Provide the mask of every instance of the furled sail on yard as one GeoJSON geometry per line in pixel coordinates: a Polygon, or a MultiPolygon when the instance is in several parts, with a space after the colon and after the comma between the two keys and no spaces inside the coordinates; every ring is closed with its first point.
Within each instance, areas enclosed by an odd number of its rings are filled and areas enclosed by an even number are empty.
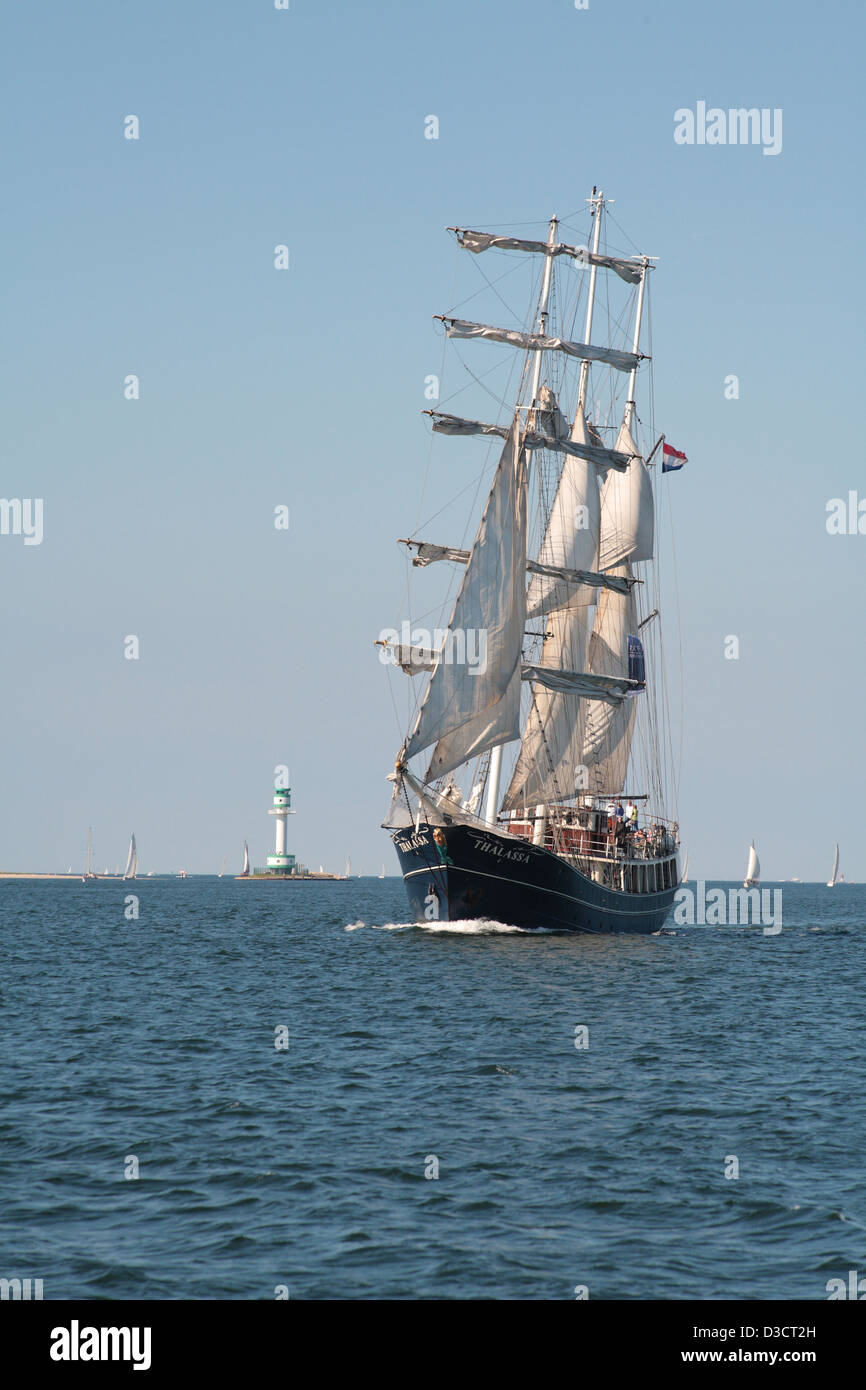
{"type": "Polygon", "coordinates": [[[504,446],[449,623],[445,641],[404,754],[407,759],[435,743],[427,780],[442,776],[474,756],[519,736],[522,643],[525,619],[525,579],[527,519],[527,485],[525,452],[520,444],[517,418],[504,446]],[[454,643],[476,644],[473,661],[455,658],[454,643]]]}
{"type": "Polygon", "coordinates": [[[532,351],[555,351],[586,360],[605,363],[623,372],[630,372],[641,361],[638,354],[617,349],[576,342],[548,335],[486,325],[445,316],[447,337],[469,339],[478,338],[501,343],[532,351]]]}
{"type": "Polygon", "coordinates": [[[489,249],[506,249],[555,255],[565,255],[587,265],[594,265],[612,269],[621,279],[636,285],[639,281],[643,262],[639,260],[600,255],[582,246],[577,247],[562,243],[558,243],[552,247],[542,241],[523,239],[457,228],[453,228],[462,247],[477,254],[489,249]]]}
{"type": "MultiPolygon", "coordinates": [[[[541,429],[535,428],[525,431],[523,437],[524,446],[528,449],[545,449],[581,457],[604,466],[625,471],[630,461],[630,455],[610,449],[589,440],[585,426],[581,434],[568,437],[563,433],[548,433],[541,429]]],[[[469,436],[474,435],[508,437],[509,427],[490,424],[437,411],[428,411],[432,418],[434,432],[454,436],[469,436]]],[[[550,390],[544,386],[543,391],[550,390]]]]}

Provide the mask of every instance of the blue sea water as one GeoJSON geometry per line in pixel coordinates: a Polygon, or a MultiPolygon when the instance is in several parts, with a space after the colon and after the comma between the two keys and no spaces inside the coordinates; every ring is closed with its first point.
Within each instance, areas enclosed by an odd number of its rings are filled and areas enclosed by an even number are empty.
{"type": "Polygon", "coordinates": [[[184,880],[0,883],[2,1072],[0,1277],[43,1278],[45,1298],[274,1298],[281,1285],[295,1298],[470,1298],[569,1299],[584,1285],[591,1299],[826,1298],[827,1280],[866,1268],[863,982],[866,969],[866,887],[784,884],[782,933],[747,927],[680,927],[646,938],[534,935],[490,926],[410,927],[400,879],[287,884],[190,877],[184,880]],[[124,900],[133,887],[140,903],[138,920],[124,918],[124,900]],[[588,1028],[588,1048],[574,1046],[578,1027],[588,1028]]]}

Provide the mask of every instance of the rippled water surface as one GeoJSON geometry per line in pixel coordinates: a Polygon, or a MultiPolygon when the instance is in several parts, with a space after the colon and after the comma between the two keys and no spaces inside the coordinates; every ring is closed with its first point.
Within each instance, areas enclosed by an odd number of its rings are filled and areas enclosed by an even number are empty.
{"type": "Polygon", "coordinates": [[[586,938],[473,927],[409,927],[400,880],[284,884],[189,878],[137,882],[140,918],[126,921],[121,882],[0,882],[2,1068],[0,1129],[3,1217],[1,1276],[44,1278],[44,1297],[271,1298],[285,1284],[293,1298],[570,1298],[584,1284],[591,1298],[825,1298],[827,1279],[866,1266],[863,998],[866,969],[866,888],[785,884],[782,934],[751,928],[680,927],[651,938],[586,938]],[[589,1048],[574,1047],[578,1026],[589,1028],[589,1048]],[[289,1028],[288,1051],[275,1048],[280,1027],[289,1028]]]}

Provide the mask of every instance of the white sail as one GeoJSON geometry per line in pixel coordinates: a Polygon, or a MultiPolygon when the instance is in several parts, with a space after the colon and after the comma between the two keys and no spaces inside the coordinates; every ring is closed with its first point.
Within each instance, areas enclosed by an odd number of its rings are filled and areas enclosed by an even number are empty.
{"type": "MultiPolygon", "coordinates": [[[[585,459],[567,456],[564,462],[537,560],[540,565],[573,570],[595,571],[599,568],[598,559],[600,520],[600,499],[595,466],[585,459]]],[[[542,570],[532,576],[527,596],[527,621],[567,603],[573,607],[585,608],[596,601],[597,593],[593,587],[576,589],[542,570]]],[[[582,443],[588,439],[584,413],[578,409],[571,433],[572,439],[582,443]]],[[[571,660],[556,664],[571,666],[571,660]]]]}
{"type": "Polygon", "coordinates": [[[519,736],[521,657],[525,618],[525,584],[527,512],[526,460],[516,421],[506,441],[449,623],[445,645],[430,680],[413,732],[403,752],[405,760],[435,743],[427,780],[433,780],[485,751],[519,736]]]}
{"type": "Polygon", "coordinates": [[[250,874],[250,864],[248,846],[247,842],[244,840],[244,852],[243,861],[242,876],[246,876],[250,874]]]}
{"type": "Polygon", "coordinates": [[[558,242],[551,247],[548,243],[536,240],[522,239],[458,228],[453,228],[462,247],[477,254],[489,249],[510,249],[556,256],[565,255],[583,264],[594,265],[611,269],[625,281],[635,284],[639,283],[643,261],[608,256],[594,252],[584,246],[574,246],[558,242]]]}
{"type": "MultiPolygon", "coordinates": [[[[540,680],[533,682],[532,701],[524,730],[520,751],[502,809],[513,810],[543,802],[562,801],[574,794],[583,731],[584,703],[580,690],[567,685],[557,691],[540,680]]],[[[540,666],[532,669],[537,676],[546,669],[554,682],[563,661],[579,669],[585,662],[587,621],[585,607],[551,613],[547,626],[547,639],[543,644],[540,666]]]]}
{"type": "Polygon", "coordinates": [[[128,858],[124,872],[123,879],[135,879],[137,872],[137,852],[134,832],[131,837],[128,854],[128,858]]]}
{"type": "MultiPolygon", "coordinates": [[[[624,789],[627,774],[636,709],[635,700],[626,700],[618,705],[592,700],[586,711],[582,764],[586,770],[587,789],[595,794],[616,795],[624,789]]],[[[637,634],[637,617],[633,591],[625,595],[611,590],[602,590],[589,644],[588,669],[592,673],[622,678],[629,677],[628,638],[637,634]]],[[[616,571],[626,577],[631,577],[627,563],[616,571]]]]}
{"type": "MultiPolygon", "coordinates": [[[[594,463],[569,455],[564,461],[536,564],[530,566],[532,572],[527,595],[527,620],[547,615],[546,639],[542,646],[539,679],[534,683],[532,700],[519,755],[502,807],[506,810],[565,799],[574,794],[583,738],[584,704],[580,690],[567,684],[556,691],[550,687],[556,672],[585,670],[588,617],[588,605],[595,603],[598,590],[593,585],[576,585],[562,578],[564,571],[596,572],[601,507],[594,463]]],[[[580,444],[588,438],[583,410],[577,410],[570,438],[580,444]]],[[[553,415],[557,406],[546,386],[538,396],[553,415]]]]}
{"type": "Polygon", "coordinates": [[[351,858],[347,857],[345,869],[345,877],[348,878],[351,876],[351,858]]]}
{"type": "Polygon", "coordinates": [[[827,884],[828,888],[836,885],[839,875],[839,846],[837,842],[835,849],[833,865],[830,879],[827,884]]]}
{"type": "Polygon", "coordinates": [[[748,884],[757,884],[760,880],[760,864],[753,840],[750,846],[745,881],[748,884]]]}
{"type": "Polygon", "coordinates": [[[689,882],[688,878],[689,856],[688,849],[686,849],[681,878],[681,883],[686,884],[689,882]]]}
{"type": "MultiPolygon", "coordinates": [[[[632,563],[653,559],[654,511],[652,487],[648,471],[642,459],[638,457],[633,459],[625,474],[610,472],[601,489],[601,540],[599,545],[598,568],[604,570],[628,560],[632,563]]],[[[621,425],[616,450],[634,455],[637,451],[626,417],[621,425]]]]}
{"type": "Polygon", "coordinates": [[[567,340],[542,334],[498,327],[442,316],[447,325],[446,334],[450,338],[469,339],[479,338],[510,345],[524,350],[539,351],[556,351],[588,361],[601,361],[620,371],[629,372],[638,365],[642,355],[631,352],[567,340]]]}

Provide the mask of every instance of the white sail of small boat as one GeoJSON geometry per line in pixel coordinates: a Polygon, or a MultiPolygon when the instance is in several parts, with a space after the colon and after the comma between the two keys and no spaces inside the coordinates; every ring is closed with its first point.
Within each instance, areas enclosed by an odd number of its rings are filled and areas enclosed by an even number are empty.
{"type": "Polygon", "coordinates": [[[384,879],[385,877],[385,867],[383,863],[382,865],[379,877],[380,879],[384,879]]]}
{"type": "Polygon", "coordinates": [[[134,832],[131,836],[127,861],[123,876],[125,880],[131,879],[135,879],[137,875],[137,852],[134,832]]]}
{"type": "Polygon", "coordinates": [[[689,882],[688,876],[689,854],[688,849],[686,849],[682,872],[681,883],[686,884],[689,882]]]}
{"type": "Polygon", "coordinates": [[[827,883],[827,887],[832,887],[836,885],[840,878],[839,871],[839,846],[837,842],[835,849],[833,866],[830,880],[827,883]]]}
{"type": "Polygon", "coordinates": [[[226,858],[224,857],[222,864],[221,869],[217,877],[220,878],[224,876],[225,869],[226,863],[226,858]]]}
{"type": "Polygon", "coordinates": [[[345,876],[347,879],[351,877],[351,858],[347,857],[345,872],[345,876]]]}
{"type": "Polygon", "coordinates": [[[248,876],[250,873],[250,864],[248,846],[247,842],[244,840],[244,850],[243,867],[241,872],[241,876],[248,876]]]}
{"type": "Polygon", "coordinates": [[[97,874],[93,871],[92,864],[93,857],[92,838],[92,828],[88,827],[88,834],[87,843],[86,866],[84,877],[86,879],[93,879],[97,878],[97,874]]]}
{"type": "Polygon", "coordinates": [[[751,887],[758,886],[760,882],[760,864],[753,840],[750,846],[746,875],[744,881],[744,887],[751,887]]]}

